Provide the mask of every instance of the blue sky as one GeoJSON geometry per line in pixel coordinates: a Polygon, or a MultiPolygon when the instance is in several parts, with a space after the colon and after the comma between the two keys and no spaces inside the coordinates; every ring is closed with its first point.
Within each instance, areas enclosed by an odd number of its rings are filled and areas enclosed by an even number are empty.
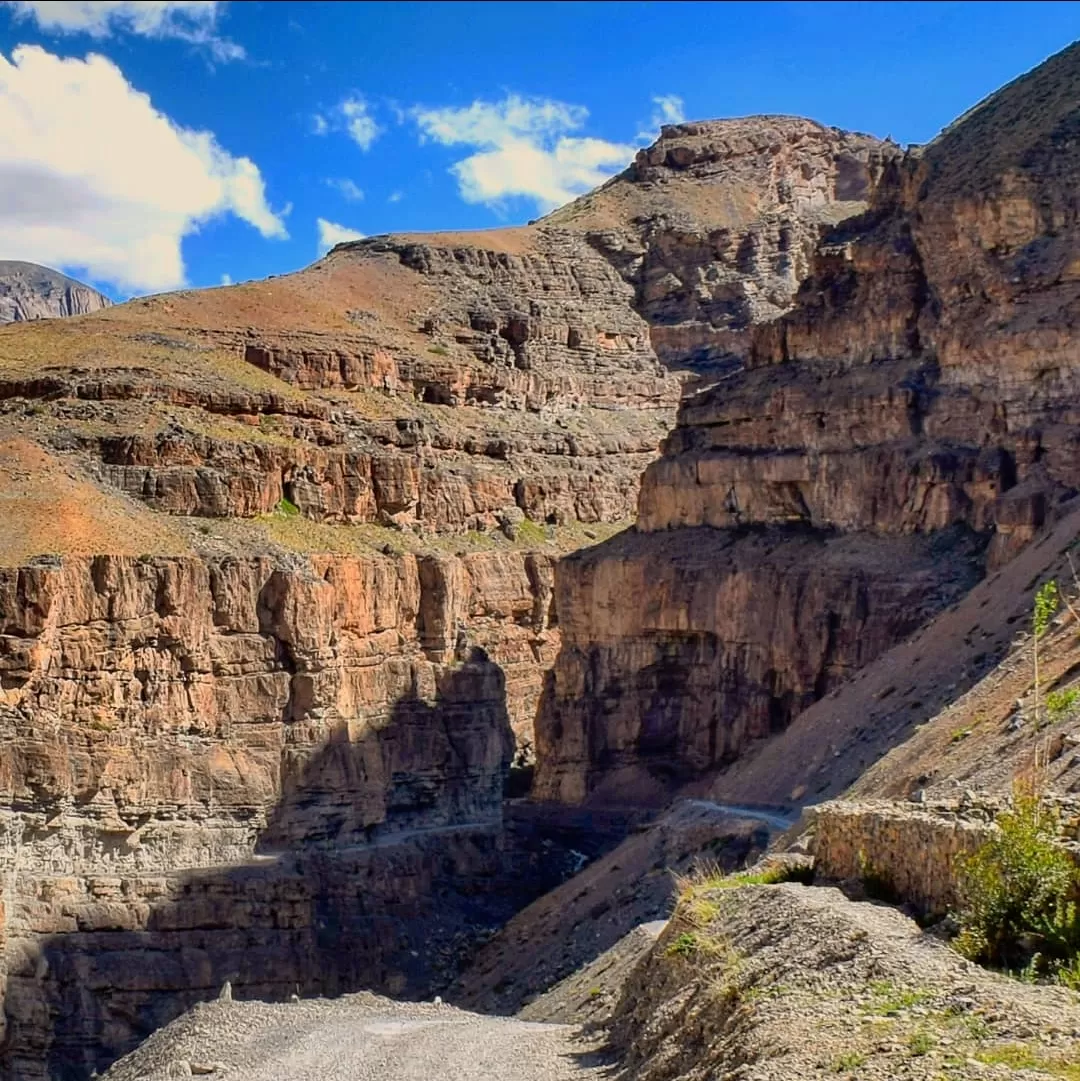
{"type": "Polygon", "coordinates": [[[209,3],[198,0],[0,2],[0,256],[55,264],[96,282],[116,297],[186,285],[203,286],[285,272],[307,264],[338,236],[408,230],[479,228],[526,221],[622,167],[665,118],[695,119],[774,112],[791,113],[909,143],[925,141],[971,104],[1080,36],[1080,3],[259,3],[209,3]]]}

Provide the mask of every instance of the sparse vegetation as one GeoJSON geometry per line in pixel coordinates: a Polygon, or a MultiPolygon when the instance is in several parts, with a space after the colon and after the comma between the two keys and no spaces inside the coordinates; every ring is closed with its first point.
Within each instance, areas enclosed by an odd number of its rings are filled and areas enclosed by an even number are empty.
{"type": "Polygon", "coordinates": [[[517,524],[515,539],[517,543],[541,545],[549,539],[547,529],[541,524],[526,518],[517,524]]]}
{"type": "Polygon", "coordinates": [[[1034,1070],[1068,1081],[1080,1081],[1080,1063],[1071,1062],[1049,1056],[1044,1050],[1022,1043],[1010,1043],[995,1047],[978,1049],[974,1054],[974,1058],[985,1065],[1006,1067],[1013,1070],[1034,1070]]]}
{"type": "Polygon", "coordinates": [[[908,1049],[911,1055],[918,1057],[928,1054],[937,1044],[937,1039],[930,1033],[924,1029],[920,1029],[913,1033],[908,1040],[908,1049]]]}
{"type": "Polygon", "coordinates": [[[1056,722],[1066,719],[1075,712],[1080,701],[1080,688],[1072,687],[1066,689],[1049,692],[1046,697],[1046,713],[1049,721],[1056,722]]]}
{"type": "Polygon", "coordinates": [[[676,956],[686,958],[698,953],[699,945],[698,937],[692,932],[686,931],[679,934],[667,947],[666,952],[667,956],[676,956]]]}
{"type": "Polygon", "coordinates": [[[1011,970],[1026,970],[1031,977],[1050,976],[1074,971],[1080,944],[1080,915],[1077,908],[1078,870],[1070,855],[1057,843],[1058,817],[1055,810],[1045,805],[1031,786],[1017,786],[1012,808],[997,815],[995,833],[971,855],[958,860],[960,903],[958,918],[961,930],[953,945],[970,960],[1011,970]]]}
{"type": "Polygon", "coordinates": [[[450,353],[446,346],[437,343],[428,348],[428,352],[437,356],[446,356],[450,353]]]}
{"type": "Polygon", "coordinates": [[[300,510],[291,500],[283,496],[279,501],[275,509],[278,514],[287,517],[296,517],[300,515],[300,510]]]}
{"type": "Polygon", "coordinates": [[[768,864],[759,870],[751,870],[729,873],[715,865],[707,865],[680,882],[680,901],[686,901],[714,890],[726,890],[757,885],[768,885],[793,881],[808,885],[813,879],[813,868],[806,864],[776,862],[768,864]]]}
{"type": "Polygon", "coordinates": [[[850,1051],[842,1054],[837,1058],[834,1064],[834,1072],[839,1073],[850,1072],[859,1069],[865,1064],[867,1057],[865,1053],[857,1051],[850,1051]]]}
{"type": "Polygon", "coordinates": [[[928,989],[907,987],[897,984],[890,980],[877,980],[870,983],[870,988],[873,998],[866,1012],[870,1015],[890,1017],[930,1001],[934,996],[928,989]]]}

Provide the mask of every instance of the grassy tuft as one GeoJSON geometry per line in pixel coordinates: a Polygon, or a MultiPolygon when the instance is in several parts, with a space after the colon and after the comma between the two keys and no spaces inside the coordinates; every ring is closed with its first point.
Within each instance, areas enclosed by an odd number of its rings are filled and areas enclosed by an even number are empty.
{"type": "Polygon", "coordinates": [[[1072,1062],[1048,1055],[1044,1050],[1021,1043],[1012,1043],[990,1048],[983,1048],[974,1052],[974,1058],[985,1065],[1005,1067],[1012,1070],[1029,1070],[1038,1071],[1066,1081],[1080,1081],[1080,1063],[1072,1062]]]}
{"type": "Polygon", "coordinates": [[[1048,718],[1051,722],[1057,722],[1066,719],[1075,712],[1080,701],[1080,688],[1073,687],[1063,690],[1049,692],[1046,697],[1046,710],[1048,718]]]}
{"type": "Polygon", "coordinates": [[[865,1053],[857,1051],[849,1051],[840,1055],[835,1061],[833,1067],[834,1072],[839,1073],[851,1072],[859,1069],[865,1064],[867,1057],[865,1053]]]}

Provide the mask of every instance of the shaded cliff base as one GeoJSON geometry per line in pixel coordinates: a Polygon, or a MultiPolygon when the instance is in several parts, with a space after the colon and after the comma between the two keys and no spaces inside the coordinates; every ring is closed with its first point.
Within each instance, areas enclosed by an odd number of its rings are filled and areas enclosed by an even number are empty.
{"type": "MultiPolygon", "coordinates": [[[[803,805],[849,792],[859,795],[906,795],[921,788],[950,795],[962,784],[1006,795],[1016,774],[1032,762],[1037,748],[1053,745],[1052,788],[1074,791],[1080,777],[1073,754],[1062,754],[1067,735],[1077,724],[1068,714],[1036,726],[1032,707],[1030,627],[1033,594],[1043,582],[1053,578],[1073,589],[1070,553],[1075,564],[1080,525],[1080,506],[1074,501],[1064,507],[1061,519],[1015,557],[924,627],[799,715],[788,729],[718,775],[690,790],[717,800],[803,805]]],[[[1048,664],[1043,691],[1068,688],[1077,658],[1071,616],[1064,609],[1043,651],[1048,664]]]]}

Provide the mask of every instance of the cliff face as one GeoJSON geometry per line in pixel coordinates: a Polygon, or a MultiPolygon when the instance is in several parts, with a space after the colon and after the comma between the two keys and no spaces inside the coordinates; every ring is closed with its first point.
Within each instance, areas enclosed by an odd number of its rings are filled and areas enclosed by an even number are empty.
{"type": "Polygon", "coordinates": [[[634,288],[635,308],[650,325],[652,345],[665,364],[706,374],[744,358],[749,342],[748,328],[787,311],[808,272],[819,235],[827,227],[864,209],[886,166],[900,155],[899,147],[868,136],[841,131],[797,117],[767,116],[666,126],[657,142],[640,153],[627,171],[594,192],[551,214],[544,222],[583,232],[593,248],[604,254],[634,288]]]}
{"type": "Polygon", "coordinates": [[[502,787],[512,753],[530,753],[538,701],[561,640],[553,568],[561,555],[620,530],[634,515],[639,479],[669,429],[684,377],[668,369],[689,352],[663,333],[730,336],[787,304],[804,267],[800,253],[824,223],[859,210],[892,150],[872,140],[781,118],[673,128],[618,181],[559,216],[526,228],[475,234],[382,237],[342,246],[306,271],[264,282],[143,299],[80,318],[0,329],[0,986],[7,1027],[0,1077],[84,1076],[229,978],[239,994],[283,995],[376,986],[393,993],[432,993],[468,944],[559,875],[557,860],[519,845],[500,828],[502,787]],[[684,204],[678,243],[669,244],[666,221],[684,204]],[[751,302],[722,300],[745,277],[751,302]],[[686,286],[655,285],[670,271],[686,286]]]}
{"type": "Polygon", "coordinates": [[[722,764],[749,749],[771,715],[779,728],[836,682],[838,655],[853,669],[895,643],[973,583],[984,565],[993,570],[1020,550],[1078,484],[1075,403],[1080,375],[1071,338],[1080,302],[1073,266],[1080,244],[1069,176],[1074,176],[1080,48],[1072,47],[980,105],[922,151],[888,162],[868,209],[823,237],[792,312],[754,330],[746,369],[684,400],[675,430],[643,479],[634,545],[613,542],[562,562],[556,577],[564,643],[538,721],[540,796],[618,799],[722,764]],[[616,587],[597,605],[595,584],[630,578],[643,584],[644,606],[616,587]],[[858,545],[858,576],[832,565],[825,552],[858,545]],[[743,560],[698,558],[706,547],[748,553],[743,560]],[[658,709],[671,737],[657,754],[654,733],[658,709]],[[829,650],[813,645],[830,639],[811,627],[834,626],[829,650]],[[711,643],[702,670],[701,646],[686,650],[686,641],[711,643]],[[703,576],[692,589],[683,585],[691,567],[703,576]],[[745,686],[755,691],[725,697],[725,689],[745,686]]]}
{"type": "Polygon", "coordinates": [[[110,306],[111,301],[96,290],[49,268],[26,262],[0,260],[0,324],[6,323],[86,314],[110,306]]]}

